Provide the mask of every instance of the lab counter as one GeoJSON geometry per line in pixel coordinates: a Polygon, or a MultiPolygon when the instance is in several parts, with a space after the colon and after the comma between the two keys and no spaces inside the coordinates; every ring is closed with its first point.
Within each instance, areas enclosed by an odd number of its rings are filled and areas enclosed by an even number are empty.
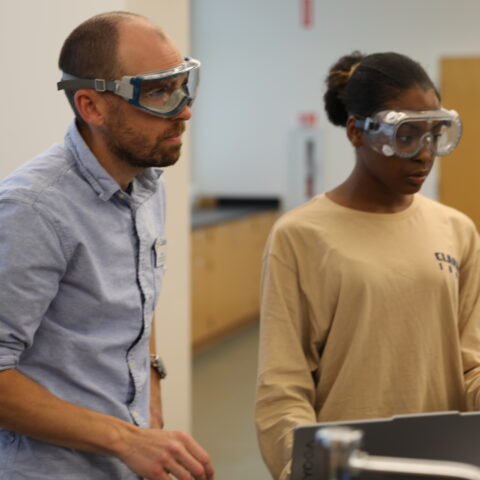
{"type": "Polygon", "coordinates": [[[266,202],[223,202],[213,207],[192,210],[191,254],[192,308],[192,344],[194,353],[221,340],[246,324],[257,321],[259,312],[259,292],[262,255],[270,231],[279,214],[278,204],[266,202]]]}
{"type": "Polygon", "coordinates": [[[195,229],[236,220],[250,216],[272,211],[277,212],[279,207],[278,201],[270,200],[250,201],[220,201],[217,205],[210,207],[192,209],[191,222],[192,229],[195,229]]]}

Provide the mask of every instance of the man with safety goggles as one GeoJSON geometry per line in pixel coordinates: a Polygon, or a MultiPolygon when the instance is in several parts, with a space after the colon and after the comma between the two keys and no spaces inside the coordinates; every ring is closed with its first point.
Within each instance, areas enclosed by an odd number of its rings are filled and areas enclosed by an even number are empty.
{"type": "Polygon", "coordinates": [[[420,111],[407,111],[383,110],[370,117],[365,118],[357,117],[355,124],[357,128],[362,129],[365,142],[375,151],[388,157],[395,155],[402,158],[414,158],[427,146],[433,156],[444,156],[450,154],[456,147],[461,137],[462,131],[462,124],[457,111],[442,108],[438,110],[420,111]]]}
{"type": "Polygon", "coordinates": [[[186,106],[190,106],[195,98],[198,86],[200,62],[192,58],[185,58],[184,62],[174,67],[162,71],[142,74],[134,76],[125,76],[120,80],[109,81],[104,79],[82,79],[64,72],[61,81],[56,85],[59,90],[67,90],[92,89],[98,92],[111,92],[125,99],[132,105],[149,113],[165,118],[173,117],[183,110],[186,106]]]}
{"type": "Polygon", "coordinates": [[[165,191],[159,167],[173,165],[179,158],[185,124],[190,118],[198,83],[199,61],[183,57],[168,36],[144,17],[126,12],[110,12],[90,18],[73,30],[64,43],[58,63],[63,74],[57,88],[65,91],[76,116],[62,143],[54,146],[12,174],[7,181],[0,183],[0,244],[5,254],[0,257],[0,301],[3,310],[0,321],[0,470],[5,478],[34,478],[38,480],[75,480],[191,478],[197,480],[211,480],[215,477],[209,456],[188,433],[164,430],[159,380],[165,378],[165,369],[154,348],[153,318],[165,270],[165,191]]]}

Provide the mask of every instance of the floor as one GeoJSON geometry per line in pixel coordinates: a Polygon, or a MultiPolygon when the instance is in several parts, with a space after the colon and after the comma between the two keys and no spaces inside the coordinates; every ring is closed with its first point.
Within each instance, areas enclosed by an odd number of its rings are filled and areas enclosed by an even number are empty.
{"type": "Polygon", "coordinates": [[[259,454],[254,425],[254,392],[257,363],[258,325],[250,325],[229,338],[201,353],[195,355],[193,363],[193,437],[210,453],[216,472],[216,480],[272,480],[259,454]]]}

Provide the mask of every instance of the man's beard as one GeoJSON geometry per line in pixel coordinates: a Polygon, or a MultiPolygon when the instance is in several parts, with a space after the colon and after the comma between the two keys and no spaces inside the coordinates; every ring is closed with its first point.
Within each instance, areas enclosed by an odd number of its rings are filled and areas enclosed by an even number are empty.
{"type": "Polygon", "coordinates": [[[185,131],[185,124],[182,120],[174,122],[171,129],[158,136],[152,145],[147,136],[147,135],[126,125],[125,116],[119,109],[114,109],[109,116],[112,120],[106,127],[104,131],[104,136],[108,149],[120,160],[131,166],[143,168],[154,167],[166,167],[175,164],[180,156],[181,144],[175,144],[165,145],[165,139],[179,136],[185,131]]]}

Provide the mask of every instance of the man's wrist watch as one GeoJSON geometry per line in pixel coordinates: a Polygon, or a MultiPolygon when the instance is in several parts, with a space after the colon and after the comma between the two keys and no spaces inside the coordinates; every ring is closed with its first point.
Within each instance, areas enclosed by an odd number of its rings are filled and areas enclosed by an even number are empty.
{"type": "Polygon", "coordinates": [[[166,377],[167,373],[163,362],[160,356],[155,354],[151,354],[150,357],[150,365],[157,373],[160,379],[164,379],[166,377]]]}

